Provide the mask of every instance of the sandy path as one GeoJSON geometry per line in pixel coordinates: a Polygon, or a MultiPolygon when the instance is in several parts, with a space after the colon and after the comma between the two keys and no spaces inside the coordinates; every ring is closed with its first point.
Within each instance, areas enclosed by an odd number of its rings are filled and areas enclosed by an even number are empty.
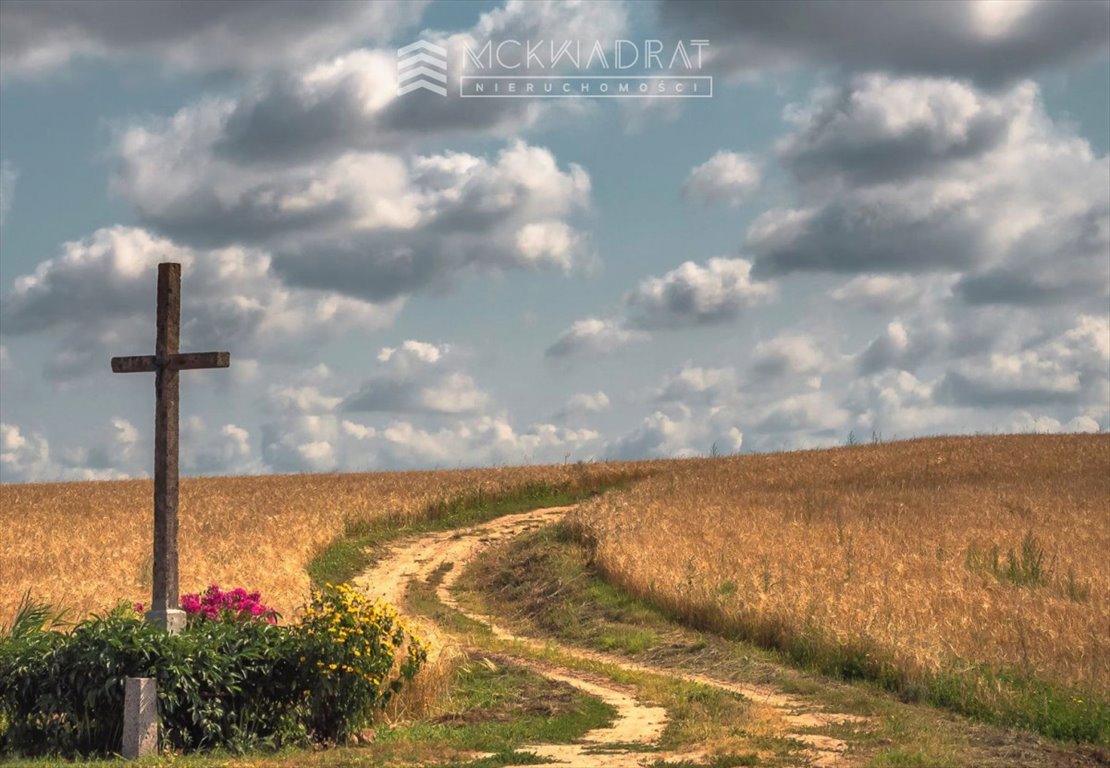
{"type": "MultiPolygon", "coordinates": [[[[445,604],[490,627],[496,637],[521,643],[537,651],[551,647],[550,641],[518,636],[495,624],[491,618],[471,614],[458,604],[451,591],[467,564],[489,546],[559,520],[571,507],[557,507],[505,516],[479,526],[418,536],[400,542],[372,568],[354,582],[367,594],[403,606],[407,588],[414,580],[426,580],[440,567],[451,565],[437,588],[437,597],[445,604]]],[[[561,764],[592,768],[632,768],[667,759],[695,759],[702,755],[688,752],[681,755],[638,751],[635,746],[657,744],[667,722],[665,709],[638,701],[630,690],[603,679],[574,670],[559,668],[514,656],[514,662],[604,700],[616,709],[617,717],[609,728],[592,730],[576,745],[531,745],[520,748],[561,764]]],[[[800,699],[769,686],[735,683],[698,674],[645,666],[613,655],[558,645],[560,652],[579,659],[604,663],[630,671],[662,675],[737,693],[762,709],[764,715],[782,723],[776,730],[782,735],[807,744],[805,759],[809,765],[830,768],[850,765],[843,754],[848,746],[842,740],[799,731],[838,723],[861,722],[862,718],[846,714],[817,711],[800,699]]],[[[449,634],[436,627],[424,625],[432,660],[453,648],[449,634]]]]}

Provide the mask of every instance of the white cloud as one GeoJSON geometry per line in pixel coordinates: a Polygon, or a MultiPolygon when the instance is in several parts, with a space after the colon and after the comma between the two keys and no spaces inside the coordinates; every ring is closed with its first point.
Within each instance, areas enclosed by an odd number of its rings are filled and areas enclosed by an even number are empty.
{"type": "Polygon", "coordinates": [[[942,276],[939,281],[922,276],[869,274],[861,274],[828,292],[829,297],[847,307],[860,308],[875,313],[883,313],[911,308],[927,299],[947,292],[950,281],[946,276],[942,276]]]}
{"type": "Polygon", "coordinates": [[[109,421],[104,433],[107,437],[82,446],[72,445],[59,452],[53,452],[47,436],[38,431],[30,431],[11,423],[0,423],[0,482],[38,482],[68,480],[92,480],[121,479],[144,474],[148,471],[142,460],[142,439],[133,425],[123,418],[115,417],[109,421]]]}
{"type": "Polygon", "coordinates": [[[25,433],[15,424],[0,423],[0,480],[7,482],[32,482],[38,480],[53,479],[57,470],[50,457],[49,441],[40,433],[25,433]]]}
{"type": "MultiPolygon", "coordinates": [[[[1110,247],[1110,157],[1095,155],[1088,143],[1053,123],[1045,114],[1036,85],[1028,81],[999,92],[984,92],[956,81],[861,76],[838,90],[818,90],[809,104],[788,111],[799,127],[781,143],[782,158],[801,180],[799,207],[769,209],[748,228],[747,245],[756,255],[756,274],[816,271],[847,273],[931,273],[958,278],[953,291],[968,304],[1050,305],[1065,300],[1103,303],[1110,294],[1110,264],[1104,256],[1110,247]]],[[[906,286],[888,283],[880,292],[897,292],[906,286]]],[[[859,282],[847,296],[873,287],[859,282]]]]}
{"type": "Polygon", "coordinates": [[[675,402],[687,405],[696,405],[703,404],[714,405],[734,400],[738,394],[735,370],[731,367],[710,368],[687,364],[677,371],[664,377],[655,395],[657,400],[663,402],[675,402]]]}
{"type": "Polygon", "coordinates": [[[838,405],[830,394],[819,391],[780,398],[767,408],[758,423],[758,430],[764,433],[792,433],[796,434],[815,433],[819,436],[834,437],[849,423],[850,414],[838,405]]]}
{"type": "Polygon", "coordinates": [[[212,475],[236,475],[259,474],[267,469],[255,452],[249,430],[233,423],[227,423],[215,430],[209,429],[202,419],[193,416],[182,425],[182,451],[181,462],[183,470],[191,474],[212,475]]]}
{"type": "Polygon", "coordinates": [[[587,429],[570,429],[542,423],[536,424],[518,433],[504,416],[482,416],[457,421],[452,424],[432,429],[425,429],[406,421],[395,421],[384,427],[375,429],[351,422],[344,422],[344,431],[360,443],[350,449],[347,461],[359,466],[401,468],[424,466],[462,466],[533,463],[562,461],[573,457],[591,459],[590,446],[597,443],[599,436],[597,432],[587,429]]]}
{"type": "Polygon", "coordinates": [[[663,410],[658,410],[643,419],[639,426],[608,443],[605,449],[605,456],[616,459],[649,458],[673,458],[737,453],[744,444],[744,434],[733,420],[733,415],[727,410],[695,411],[683,405],[676,405],[663,410]]]}
{"type": "Polygon", "coordinates": [[[589,208],[590,178],[579,165],[562,170],[549,150],[514,141],[491,158],[453,152],[403,157],[371,152],[352,152],[310,164],[244,165],[228,160],[208,146],[194,147],[195,116],[179,114],[170,125],[152,129],[134,126],[121,139],[122,163],[114,184],[118,192],[135,205],[143,222],[183,242],[203,246],[247,245],[272,251],[274,268],[289,284],[328,290],[381,302],[419,291],[445,288],[469,274],[509,270],[552,268],[563,271],[594,261],[589,237],[570,224],[571,217],[589,208]]]}
{"type": "Polygon", "coordinates": [[[619,320],[592,318],[575,321],[568,330],[561,334],[545,353],[548,358],[566,358],[578,356],[600,356],[608,354],[631,343],[646,341],[649,337],[643,332],[626,328],[619,320]]]}
{"type": "Polygon", "coordinates": [[[468,414],[482,411],[489,402],[489,395],[479,388],[470,374],[460,368],[459,355],[448,346],[409,340],[397,348],[386,347],[379,353],[375,372],[365,379],[358,390],[344,399],[342,409],[347,412],[366,411],[380,411],[398,413],[468,414]]]}
{"type": "Polygon", "coordinates": [[[287,416],[283,421],[264,424],[262,428],[262,457],[269,469],[278,472],[302,472],[306,471],[321,472],[334,471],[339,465],[336,446],[340,436],[340,429],[336,417],[329,415],[310,415],[287,416]]]}
{"type": "Polygon", "coordinates": [[[761,176],[759,168],[748,155],[722,150],[715,154],[708,160],[692,169],[683,186],[683,196],[688,199],[703,202],[723,202],[734,206],[742,203],[752,195],[760,186],[761,176]]]}
{"type": "Polygon", "coordinates": [[[118,226],[99,230],[86,239],[63,244],[60,256],[40,263],[33,273],[17,277],[3,299],[0,315],[6,336],[56,332],[62,337],[47,363],[46,373],[53,379],[70,379],[104,367],[107,357],[119,354],[146,354],[154,342],[151,304],[158,262],[172,260],[183,264],[182,348],[246,350],[253,356],[288,358],[306,354],[305,342],[318,342],[355,328],[363,332],[390,324],[402,306],[401,300],[376,304],[319,290],[288,288],[274,272],[269,255],[242,247],[207,251],[184,248],[141,229],[118,226]]]}
{"type": "Polygon", "coordinates": [[[569,398],[566,402],[554,415],[556,421],[565,421],[605,411],[610,407],[610,400],[604,391],[599,390],[595,392],[578,393],[569,398]]]}
{"type": "Polygon", "coordinates": [[[1001,430],[1010,433],[1036,433],[1040,434],[1059,433],[1096,433],[1100,431],[1100,427],[1097,421],[1087,416],[1076,417],[1064,423],[1053,417],[1042,415],[1038,416],[1026,411],[1015,411],[1008,420],[1001,425],[1001,430]]]}
{"type": "Polygon", "coordinates": [[[783,334],[768,340],[758,342],[752,354],[752,372],[761,377],[769,378],[803,374],[821,374],[830,363],[818,339],[806,334],[783,334]]]}
{"type": "Polygon", "coordinates": [[[677,328],[720,323],[731,321],[744,309],[768,302],[775,294],[773,284],[752,280],[750,262],[741,258],[711,258],[703,265],[688,261],[660,277],[650,277],[641,282],[626,298],[626,307],[630,325],[642,329],[677,328]]]}

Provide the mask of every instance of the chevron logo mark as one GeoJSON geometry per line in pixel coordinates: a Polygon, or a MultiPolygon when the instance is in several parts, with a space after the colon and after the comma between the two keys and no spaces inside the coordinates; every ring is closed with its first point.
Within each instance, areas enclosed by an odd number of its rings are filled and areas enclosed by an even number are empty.
{"type": "Polygon", "coordinates": [[[398,86],[397,95],[401,96],[420,89],[426,90],[443,96],[447,96],[447,54],[446,49],[423,40],[419,40],[397,50],[398,86]]]}

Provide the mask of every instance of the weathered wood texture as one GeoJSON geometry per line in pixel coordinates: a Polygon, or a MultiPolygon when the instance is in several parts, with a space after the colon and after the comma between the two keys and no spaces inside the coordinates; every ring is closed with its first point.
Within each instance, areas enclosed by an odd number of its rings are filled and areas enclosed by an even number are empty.
{"type": "Polygon", "coordinates": [[[179,371],[208,368],[227,368],[230,363],[230,354],[226,352],[179,353],[181,268],[178,263],[161,263],[158,268],[157,295],[157,333],[155,355],[116,357],[111,360],[112,371],[119,373],[155,372],[154,518],[153,589],[151,610],[148,616],[170,628],[177,625],[167,618],[168,613],[178,611],[178,562],[179,410],[179,371]]]}

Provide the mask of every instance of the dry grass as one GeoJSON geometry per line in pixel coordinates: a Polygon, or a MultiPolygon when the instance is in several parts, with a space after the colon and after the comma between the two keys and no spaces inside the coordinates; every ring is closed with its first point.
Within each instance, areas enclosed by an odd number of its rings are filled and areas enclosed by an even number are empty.
{"type": "Polygon", "coordinates": [[[898,675],[922,676],[979,665],[1022,670],[1052,683],[1110,692],[1110,435],[942,438],[820,451],[682,462],[621,494],[604,497],[581,507],[574,520],[597,544],[598,565],[622,586],[696,620],[780,647],[809,637],[828,647],[855,648],[889,660],[898,675]]]}
{"type": "MultiPolygon", "coordinates": [[[[287,615],[304,602],[310,586],[306,566],[318,551],[343,532],[349,522],[388,516],[413,519],[432,505],[477,492],[493,495],[532,483],[562,484],[606,469],[600,466],[571,465],[425,472],[202,478],[182,480],[180,496],[180,581],[182,593],[201,590],[210,582],[259,589],[266,600],[287,615]]],[[[0,625],[10,619],[25,590],[37,598],[69,609],[71,618],[112,607],[119,599],[149,603],[151,560],[152,483],[148,481],[0,485],[0,625]]]]}

